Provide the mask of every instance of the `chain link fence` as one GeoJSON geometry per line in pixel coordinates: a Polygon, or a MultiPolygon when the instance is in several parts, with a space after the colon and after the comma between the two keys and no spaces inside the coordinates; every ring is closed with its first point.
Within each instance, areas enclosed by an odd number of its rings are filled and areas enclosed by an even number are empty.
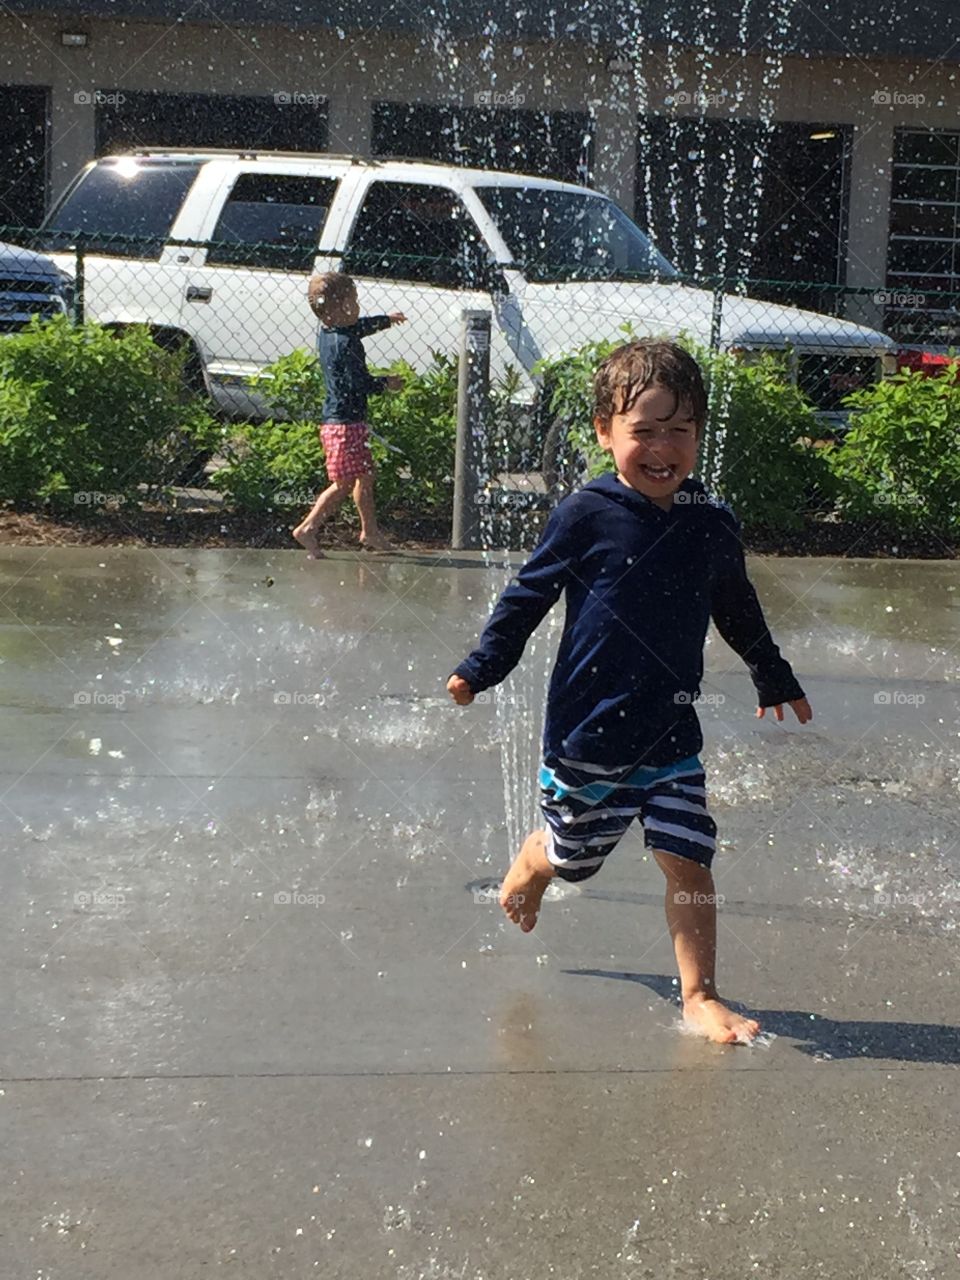
{"type": "Polygon", "coordinates": [[[0,331],[13,333],[34,317],[61,313],[113,327],[147,324],[160,344],[186,344],[185,378],[228,420],[258,421],[268,409],[250,379],[293,350],[315,350],[318,323],[307,303],[307,281],[312,270],[344,270],[356,279],[362,315],[402,312],[407,320],[364,340],[369,366],[379,370],[403,360],[419,373],[458,357],[464,312],[489,313],[489,398],[482,463],[486,473],[473,498],[490,519],[511,522],[547,508],[570,479],[566,442],[571,425],[551,408],[550,368],[590,344],[623,340],[629,335],[684,337],[705,349],[739,352],[747,362],[765,352],[781,353],[784,369],[812,404],[825,435],[843,432],[845,397],[900,365],[937,372],[952,352],[960,295],[902,296],[894,291],[790,282],[683,278],[671,268],[644,272],[616,266],[602,245],[565,263],[553,252],[518,263],[495,263],[471,248],[454,253],[423,252],[412,235],[401,253],[394,248],[347,249],[320,255],[295,232],[273,241],[197,241],[158,236],[107,235],[0,226],[0,240],[34,251],[0,265],[0,331]],[[792,305],[775,300],[788,291],[792,305]]]}

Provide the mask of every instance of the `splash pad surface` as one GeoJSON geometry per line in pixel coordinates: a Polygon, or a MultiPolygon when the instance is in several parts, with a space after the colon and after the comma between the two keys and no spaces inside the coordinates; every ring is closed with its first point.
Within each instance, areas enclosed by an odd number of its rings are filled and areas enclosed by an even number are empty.
{"type": "Polygon", "coordinates": [[[958,711],[957,589],[950,564],[770,560],[750,566],[776,636],[808,690],[817,717],[807,729],[756,722],[744,667],[715,636],[708,647],[703,710],[709,788],[723,843],[718,856],[721,990],[759,1014],[766,1036],[754,1050],[720,1049],[679,1033],[660,874],[633,836],[589,887],[551,897],[532,936],[507,928],[491,898],[531,794],[525,780],[505,795],[500,750],[521,758],[535,732],[551,634],[503,695],[460,712],[444,699],[444,677],[473,640],[507,571],[466,556],[304,560],[294,553],[14,548],[0,554],[5,727],[0,753],[3,798],[4,1114],[20,1155],[5,1194],[10,1254],[24,1275],[171,1278],[229,1265],[231,1276],[428,1277],[746,1276],[948,1275],[958,1238],[955,1124],[958,711]]]}

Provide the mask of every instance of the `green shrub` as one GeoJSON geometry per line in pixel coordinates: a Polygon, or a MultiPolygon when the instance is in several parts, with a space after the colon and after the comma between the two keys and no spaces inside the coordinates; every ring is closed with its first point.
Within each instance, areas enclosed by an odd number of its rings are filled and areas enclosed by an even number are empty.
{"type": "Polygon", "coordinates": [[[317,421],[325,395],[324,381],[319,359],[303,349],[297,349],[276,361],[248,379],[249,385],[279,417],[291,420],[317,421]]]}
{"type": "MultiPolygon", "coordinates": [[[[708,351],[680,338],[701,365],[710,396],[710,410],[700,454],[700,470],[710,486],[729,502],[742,520],[774,529],[793,529],[802,523],[801,512],[812,504],[823,503],[832,491],[831,475],[818,450],[808,442],[818,434],[815,414],[804,395],[788,377],[783,360],[764,354],[748,364],[728,353],[708,351]]],[[[593,425],[592,377],[597,366],[621,342],[608,341],[587,344],[572,355],[542,362],[538,368],[549,390],[550,412],[568,426],[568,444],[584,458],[589,476],[613,469],[613,458],[598,446],[593,425]]],[[[624,341],[635,335],[625,326],[624,341]]]]}
{"type": "MultiPolygon", "coordinates": [[[[325,389],[319,359],[301,349],[279,359],[250,381],[277,415],[266,422],[242,424],[234,429],[224,451],[228,463],[214,475],[212,482],[239,509],[264,512],[288,505],[300,507],[328,483],[318,429],[325,389]]],[[[401,508],[423,515],[445,515],[452,505],[454,452],[456,428],[456,363],[438,354],[423,375],[400,361],[389,370],[403,379],[403,389],[369,398],[370,447],[375,461],[378,511],[385,516],[401,508]]]]}
{"type": "Polygon", "coordinates": [[[586,344],[568,355],[542,360],[535,365],[533,372],[541,377],[546,407],[546,427],[543,444],[544,477],[550,490],[559,495],[576,487],[586,479],[591,479],[614,469],[613,457],[599,446],[593,425],[593,378],[599,364],[618,347],[636,337],[630,324],[621,325],[622,339],[596,341],[586,344]]]}
{"type": "Polygon", "coordinates": [[[929,378],[918,372],[903,372],[872,387],[852,393],[844,402],[851,410],[851,427],[840,445],[828,451],[827,461],[840,486],[839,501],[841,511],[855,518],[879,518],[893,529],[909,530],[924,527],[946,533],[955,531],[960,515],[960,386],[950,377],[929,378]]]}
{"type": "Polygon", "coordinates": [[[418,515],[446,516],[452,512],[457,406],[457,361],[434,352],[432,365],[420,375],[405,363],[394,363],[389,372],[403,377],[403,389],[370,399],[370,426],[387,444],[373,438],[370,443],[376,464],[376,491],[378,508],[386,514],[401,508],[418,515]]]}
{"type": "Polygon", "coordinates": [[[710,412],[703,450],[703,473],[744,523],[763,526],[772,530],[790,530],[802,526],[804,513],[815,507],[831,504],[834,485],[821,451],[811,443],[820,433],[817,417],[809,401],[789,376],[784,356],[765,353],[747,363],[730,353],[694,351],[706,375],[710,398],[710,412]]]}
{"type": "Polygon", "coordinates": [[[22,504],[45,503],[55,507],[139,503],[138,484],[146,484],[153,490],[172,481],[188,455],[213,446],[220,432],[198,399],[185,397],[182,374],[186,353],[160,349],[142,326],[112,333],[93,323],[75,326],[64,316],[45,322],[33,321],[25,330],[0,340],[0,498],[22,504]]]}
{"type": "Polygon", "coordinates": [[[262,422],[234,423],[226,432],[220,451],[225,463],[211,476],[211,486],[224,494],[232,508],[251,513],[265,513],[289,507],[292,511],[309,506],[313,496],[326,483],[316,421],[325,392],[318,360],[303,350],[295,350],[249,378],[248,382],[276,416],[262,422]]]}
{"type": "Polygon", "coordinates": [[[271,419],[260,423],[240,423],[232,426],[220,452],[226,462],[211,476],[211,486],[222,493],[233,508],[250,513],[265,513],[288,507],[295,511],[309,506],[315,494],[326,484],[322,450],[319,444],[316,424],[312,421],[271,419]]]}

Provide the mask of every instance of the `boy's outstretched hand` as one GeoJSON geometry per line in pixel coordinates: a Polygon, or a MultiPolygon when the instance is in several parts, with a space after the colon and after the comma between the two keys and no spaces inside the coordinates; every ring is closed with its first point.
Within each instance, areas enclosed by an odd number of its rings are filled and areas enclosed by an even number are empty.
{"type": "Polygon", "coordinates": [[[475,695],[467,682],[462,678],[456,675],[452,675],[447,682],[447,689],[457,704],[463,706],[469,705],[474,699],[475,695]]]}
{"type": "MultiPolygon", "coordinates": [[[[812,719],[813,713],[806,697],[789,702],[788,704],[793,710],[798,720],[802,724],[806,723],[812,719]]],[[[784,717],[782,704],[777,704],[772,709],[778,722],[782,722],[784,717]]],[[[767,709],[759,706],[756,713],[757,718],[763,718],[767,709]]]]}
{"type": "Polygon", "coordinates": [[[398,324],[406,322],[407,317],[401,312],[388,313],[388,318],[392,324],[398,324]]]}

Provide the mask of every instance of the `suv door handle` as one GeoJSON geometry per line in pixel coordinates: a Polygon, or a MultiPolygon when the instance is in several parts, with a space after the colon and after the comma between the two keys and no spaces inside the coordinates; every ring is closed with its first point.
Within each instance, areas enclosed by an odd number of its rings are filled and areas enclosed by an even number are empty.
{"type": "Polygon", "coordinates": [[[212,287],[188,286],[186,292],[186,301],[208,302],[212,299],[212,287]]]}

